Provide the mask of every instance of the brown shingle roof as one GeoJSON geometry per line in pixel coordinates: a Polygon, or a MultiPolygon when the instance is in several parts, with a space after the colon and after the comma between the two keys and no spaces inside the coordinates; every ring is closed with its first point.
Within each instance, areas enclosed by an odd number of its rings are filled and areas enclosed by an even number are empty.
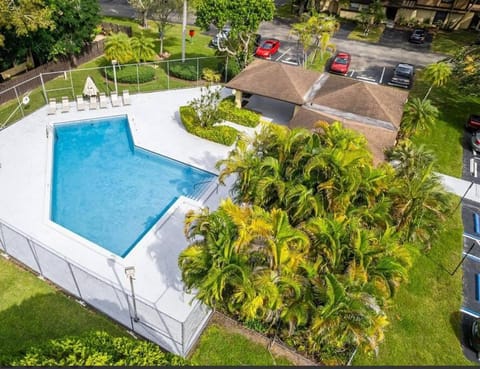
{"type": "Polygon", "coordinates": [[[361,123],[351,120],[337,117],[332,115],[302,107],[301,106],[289,123],[289,128],[304,127],[302,128],[312,129],[317,121],[323,121],[330,123],[337,121],[341,122],[343,126],[366,136],[367,141],[367,145],[373,155],[374,164],[378,164],[385,161],[384,153],[385,149],[394,146],[397,134],[397,132],[387,129],[361,123]]]}
{"type": "Polygon", "coordinates": [[[256,59],[246,68],[226,85],[226,87],[239,90],[248,93],[267,97],[300,105],[304,103],[307,96],[315,82],[321,77],[321,73],[303,69],[299,67],[271,61],[256,59]]]}
{"type": "Polygon", "coordinates": [[[380,123],[385,122],[393,124],[392,129],[399,129],[403,112],[403,108],[408,96],[408,91],[397,88],[386,86],[368,83],[353,79],[334,75],[329,75],[317,92],[312,102],[320,110],[325,107],[357,115],[357,120],[361,117],[365,117],[365,123],[375,125],[375,119],[380,123]]]}

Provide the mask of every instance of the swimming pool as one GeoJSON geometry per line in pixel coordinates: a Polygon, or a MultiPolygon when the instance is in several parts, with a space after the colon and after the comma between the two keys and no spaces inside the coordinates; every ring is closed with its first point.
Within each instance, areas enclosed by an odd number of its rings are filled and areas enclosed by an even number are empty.
{"type": "Polygon", "coordinates": [[[121,257],[125,257],[143,236],[162,216],[181,195],[194,198],[204,191],[216,178],[214,174],[148,151],[134,146],[127,116],[121,116],[54,124],[54,146],[51,195],[51,220],[65,228],[91,241],[121,257]]]}

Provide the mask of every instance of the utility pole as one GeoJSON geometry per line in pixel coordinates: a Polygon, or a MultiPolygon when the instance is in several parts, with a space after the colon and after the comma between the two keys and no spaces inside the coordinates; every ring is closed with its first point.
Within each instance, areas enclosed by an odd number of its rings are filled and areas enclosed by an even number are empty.
{"type": "Polygon", "coordinates": [[[182,62],[186,61],[185,60],[186,37],[186,33],[187,15],[187,0],[184,0],[183,5],[183,11],[182,30],[182,62]]]}

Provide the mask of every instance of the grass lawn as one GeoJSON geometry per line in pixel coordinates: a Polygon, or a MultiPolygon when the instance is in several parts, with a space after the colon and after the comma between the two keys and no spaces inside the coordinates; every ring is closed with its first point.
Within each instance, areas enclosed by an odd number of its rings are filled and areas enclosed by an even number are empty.
{"type": "Polygon", "coordinates": [[[258,365],[292,365],[287,359],[274,357],[263,347],[254,343],[245,337],[239,334],[228,332],[225,328],[215,324],[211,324],[203,333],[196,349],[191,358],[193,364],[203,366],[229,365],[233,366],[258,365]]]}
{"type": "MultiPolygon", "coordinates": [[[[452,82],[444,87],[436,88],[434,87],[429,97],[434,105],[439,109],[440,114],[435,126],[428,132],[419,132],[411,139],[417,144],[423,144],[429,149],[434,152],[437,158],[438,162],[437,170],[441,173],[457,177],[461,177],[462,171],[462,140],[464,132],[464,125],[470,113],[475,112],[480,112],[480,98],[471,97],[458,92],[452,82]]],[[[420,70],[416,76],[414,88],[411,92],[410,96],[423,98],[429,86],[422,78],[422,73],[420,70]]]]}
{"type": "Polygon", "coordinates": [[[459,47],[470,45],[478,38],[478,33],[466,30],[459,30],[453,32],[439,31],[435,36],[432,42],[431,49],[434,52],[452,55],[457,51],[459,47]]]}
{"type": "Polygon", "coordinates": [[[8,357],[20,354],[26,349],[43,343],[50,339],[55,339],[67,336],[78,336],[93,331],[105,331],[114,336],[123,336],[127,335],[126,331],[102,315],[94,313],[78,304],[75,300],[59,292],[55,288],[14,264],[0,257],[0,365],[6,365],[8,357]]]}
{"type": "Polygon", "coordinates": [[[364,41],[372,43],[378,43],[383,33],[385,27],[386,26],[382,24],[377,27],[372,27],[369,32],[368,35],[364,35],[363,28],[362,24],[357,24],[357,25],[354,30],[350,32],[347,38],[353,40],[364,41]]]}
{"type": "Polygon", "coordinates": [[[457,210],[450,221],[446,221],[447,227],[429,253],[420,255],[410,271],[408,283],[402,286],[393,301],[392,306],[387,311],[390,322],[385,335],[385,341],[380,347],[378,358],[370,357],[358,352],[352,364],[356,365],[412,365],[416,366],[425,365],[473,365],[463,355],[459,339],[460,329],[460,314],[462,283],[462,272],[461,267],[453,277],[442,268],[452,272],[461,258],[462,242],[462,223],[460,217],[460,210],[457,210]]]}

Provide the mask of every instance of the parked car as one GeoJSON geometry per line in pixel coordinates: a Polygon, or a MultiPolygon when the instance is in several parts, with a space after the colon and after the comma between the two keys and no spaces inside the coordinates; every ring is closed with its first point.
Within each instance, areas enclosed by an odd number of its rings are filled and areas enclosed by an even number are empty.
{"type": "Polygon", "coordinates": [[[211,46],[216,47],[218,47],[219,43],[220,43],[228,39],[228,37],[231,31],[231,27],[229,26],[225,26],[214,36],[211,42],[211,46]]]}
{"type": "Polygon", "coordinates": [[[255,48],[256,47],[260,46],[261,40],[261,35],[259,34],[254,34],[253,39],[253,43],[255,48]]]}
{"type": "Polygon", "coordinates": [[[466,129],[472,131],[480,130],[480,115],[472,114],[471,114],[468,119],[465,125],[466,129]]]}
{"type": "Polygon", "coordinates": [[[275,39],[267,39],[258,47],[257,48],[255,52],[255,56],[263,58],[269,58],[273,55],[278,52],[280,45],[280,41],[275,39]]]}
{"type": "Polygon", "coordinates": [[[340,52],[336,54],[336,55],[330,66],[330,72],[344,74],[344,75],[348,73],[349,66],[350,64],[351,58],[350,54],[349,54],[345,52],[340,52]]]}
{"type": "Polygon", "coordinates": [[[393,76],[387,85],[390,85],[405,88],[411,88],[414,79],[415,69],[414,65],[406,63],[400,63],[396,65],[394,71],[393,76]]]}
{"type": "Polygon", "coordinates": [[[418,44],[424,43],[426,35],[426,31],[423,29],[414,29],[409,38],[409,41],[413,43],[420,43],[418,44]]]}
{"type": "Polygon", "coordinates": [[[475,131],[472,135],[471,139],[471,143],[472,151],[480,153],[480,131],[475,131]]]}
{"type": "Polygon", "coordinates": [[[480,352],[480,319],[475,319],[472,324],[468,337],[469,345],[477,354],[480,352]]]}

